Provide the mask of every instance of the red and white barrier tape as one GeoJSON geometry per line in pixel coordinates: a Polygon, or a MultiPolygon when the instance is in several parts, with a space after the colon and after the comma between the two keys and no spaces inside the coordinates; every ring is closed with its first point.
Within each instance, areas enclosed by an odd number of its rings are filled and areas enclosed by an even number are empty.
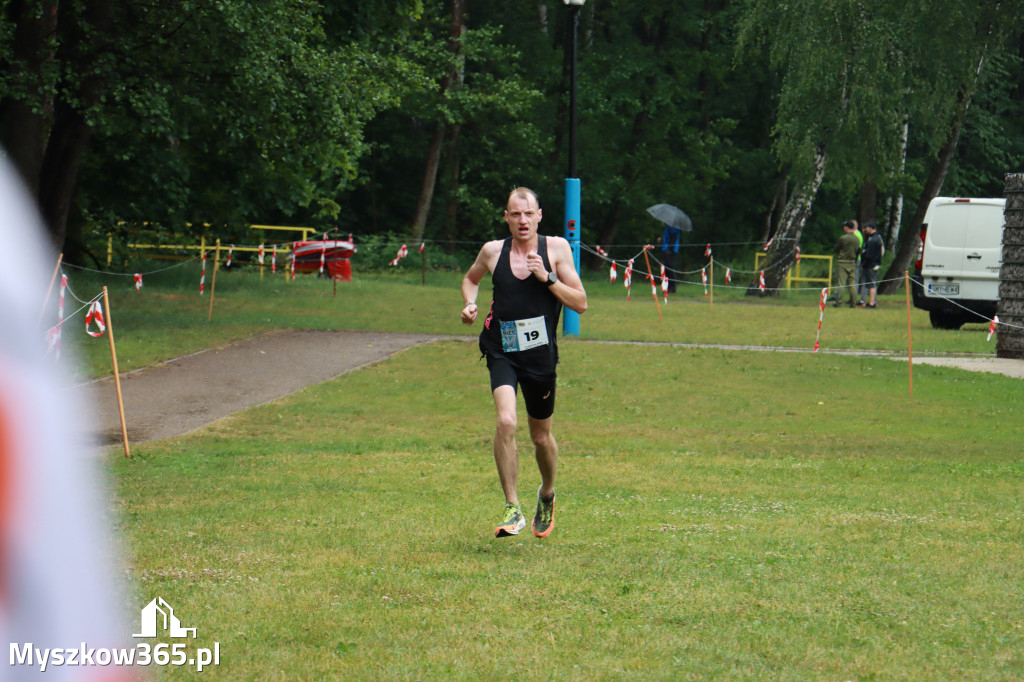
{"type": "Polygon", "coordinates": [[[634,260],[630,258],[627,264],[626,269],[624,275],[624,285],[627,290],[627,301],[629,301],[631,297],[631,282],[633,267],[634,260]]]}
{"type": "Polygon", "coordinates": [[[817,352],[819,350],[820,334],[822,325],[823,315],[825,310],[828,293],[828,287],[822,289],[819,302],[819,319],[816,339],[814,345],[813,352],[817,352]]]}
{"type": "Polygon", "coordinates": [[[202,255],[202,263],[201,278],[199,288],[199,292],[201,296],[204,293],[207,256],[205,252],[202,255]]]}
{"type": "Polygon", "coordinates": [[[397,266],[398,262],[407,256],[408,252],[407,245],[403,243],[398,252],[396,258],[390,261],[389,264],[391,266],[397,266]]]}
{"type": "Polygon", "coordinates": [[[85,318],[85,322],[86,332],[93,337],[100,337],[105,332],[106,327],[101,304],[98,300],[93,301],[85,318]],[[90,328],[90,324],[95,320],[98,330],[94,332],[90,328]]]}

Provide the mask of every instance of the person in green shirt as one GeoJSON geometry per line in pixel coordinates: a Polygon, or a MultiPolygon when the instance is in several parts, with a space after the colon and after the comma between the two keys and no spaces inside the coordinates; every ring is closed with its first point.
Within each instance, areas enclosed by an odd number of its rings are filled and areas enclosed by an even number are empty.
{"type": "Polygon", "coordinates": [[[856,221],[848,220],[843,225],[844,233],[837,242],[834,251],[837,256],[837,264],[838,276],[834,307],[839,307],[843,301],[844,295],[848,292],[848,304],[851,308],[855,307],[856,299],[856,268],[858,255],[860,251],[860,240],[858,233],[856,221]]]}

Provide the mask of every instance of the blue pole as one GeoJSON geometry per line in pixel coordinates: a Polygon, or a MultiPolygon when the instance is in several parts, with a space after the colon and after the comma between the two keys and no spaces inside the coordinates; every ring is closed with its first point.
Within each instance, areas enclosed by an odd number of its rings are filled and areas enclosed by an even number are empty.
{"type": "MultiPolygon", "coordinates": [[[[580,218],[581,196],[581,186],[579,178],[565,178],[565,225],[564,236],[568,241],[572,251],[574,264],[577,272],[581,272],[580,267],[580,235],[581,229],[580,218]]],[[[567,308],[563,308],[563,336],[578,336],[580,332],[580,314],[567,308]]]]}

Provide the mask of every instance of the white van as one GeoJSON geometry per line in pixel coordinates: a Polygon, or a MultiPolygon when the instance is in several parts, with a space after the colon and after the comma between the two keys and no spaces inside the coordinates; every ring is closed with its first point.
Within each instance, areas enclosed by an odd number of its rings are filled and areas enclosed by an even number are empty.
{"type": "Polygon", "coordinates": [[[999,298],[999,275],[1002,258],[1002,240],[1005,198],[959,198],[937,197],[930,202],[921,230],[922,247],[915,268],[913,291],[914,306],[929,311],[932,327],[944,329],[958,329],[966,322],[984,322],[995,315],[999,298]]]}

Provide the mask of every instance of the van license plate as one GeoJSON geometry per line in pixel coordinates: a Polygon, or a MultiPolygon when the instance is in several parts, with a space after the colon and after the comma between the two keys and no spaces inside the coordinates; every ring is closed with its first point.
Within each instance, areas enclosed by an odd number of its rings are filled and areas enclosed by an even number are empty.
{"type": "Polygon", "coordinates": [[[959,295],[959,284],[929,284],[928,287],[930,293],[941,295],[959,295]]]}

